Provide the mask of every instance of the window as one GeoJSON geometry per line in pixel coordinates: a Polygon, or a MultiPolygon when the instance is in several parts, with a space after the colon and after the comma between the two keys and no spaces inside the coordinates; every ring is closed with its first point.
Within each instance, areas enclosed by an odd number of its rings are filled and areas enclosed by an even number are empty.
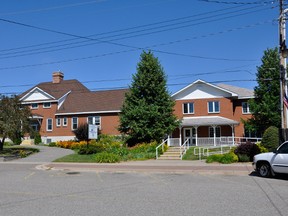
{"type": "Polygon", "coordinates": [[[87,122],[88,120],[88,124],[92,124],[97,125],[100,129],[101,125],[101,117],[99,116],[89,116],[87,122]]]}
{"type": "Polygon", "coordinates": [[[220,102],[218,101],[209,101],[208,104],[208,113],[219,113],[220,111],[220,102]]]}
{"type": "Polygon", "coordinates": [[[250,110],[248,102],[242,102],[242,113],[245,114],[250,114],[250,110]]]}
{"type": "MultiPolygon", "coordinates": [[[[216,137],[220,137],[221,135],[221,131],[219,126],[217,126],[216,128],[215,126],[216,137]]],[[[209,137],[214,137],[214,128],[213,127],[209,127],[209,137]]]]}
{"type": "Polygon", "coordinates": [[[48,131],[52,131],[53,129],[53,120],[50,118],[48,118],[47,121],[46,130],[48,131]]]}
{"type": "Polygon", "coordinates": [[[78,118],[76,117],[72,117],[72,130],[74,130],[78,128],[78,118]]]}
{"type": "Polygon", "coordinates": [[[284,154],[288,154],[288,143],[285,143],[287,144],[283,144],[278,150],[278,153],[284,154]]]}
{"type": "Polygon", "coordinates": [[[43,104],[43,108],[50,108],[51,107],[51,103],[50,102],[46,102],[44,103],[43,104]]]}
{"type": "Polygon", "coordinates": [[[63,126],[67,126],[68,120],[67,122],[67,117],[63,117],[63,126]]]}
{"type": "Polygon", "coordinates": [[[183,113],[186,114],[193,114],[194,112],[194,103],[183,103],[183,113]]]}
{"type": "Polygon", "coordinates": [[[57,118],[56,119],[56,126],[59,127],[61,126],[61,118],[59,117],[57,118]]]}
{"type": "Polygon", "coordinates": [[[32,103],[31,106],[32,109],[38,109],[38,103],[32,103]]]}

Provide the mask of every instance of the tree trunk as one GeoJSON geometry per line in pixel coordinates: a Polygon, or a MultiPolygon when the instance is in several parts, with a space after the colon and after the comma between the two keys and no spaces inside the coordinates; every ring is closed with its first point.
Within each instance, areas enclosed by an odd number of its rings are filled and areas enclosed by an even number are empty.
{"type": "Polygon", "coordinates": [[[1,141],[1,138],[0,141],[0,151],[4,150],[3,149],[5,138],[4,136],[1,141]]]}

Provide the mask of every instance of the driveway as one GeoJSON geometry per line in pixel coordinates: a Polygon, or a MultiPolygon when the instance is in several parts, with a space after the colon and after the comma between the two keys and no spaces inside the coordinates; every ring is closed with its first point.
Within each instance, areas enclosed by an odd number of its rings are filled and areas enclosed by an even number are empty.
{"type": "MultiPolygon", "coordinates": [[[[48,163],[53,161],[58,158],[71,154],[75,153],[74,152],[73,150],[60,148],[54,147],[40,146],[36,145],[34,146],[30,146],[33,148],[36,148],[40,150],[40,152],[36,153],[33,154],[25,158],[23,158],[11,161],[13,163],[17,162],[21,163],[25,162],[36,163],[48,163]]],[[[31,147],[29,146],[25,146],[27,147],[31,147]]]]}

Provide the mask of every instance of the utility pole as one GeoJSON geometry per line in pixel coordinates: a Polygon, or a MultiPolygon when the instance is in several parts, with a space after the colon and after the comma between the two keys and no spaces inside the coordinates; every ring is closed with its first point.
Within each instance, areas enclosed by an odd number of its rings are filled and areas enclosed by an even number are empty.
{"type": "Polygon", "coordinates": [[[279,46],[280,66],[280,95],[281,115],[281,123],[280,138],[280,142],[286,141],[288,137],[287,136],[287,108],[288,103],[286,99],[286,77],[287,67],[286,60],[288,52],[287,53],[286,40],[286,17],[287,9],[283,10],[283,1],[285,0],[279,0],[279,7],[280,11],[279,22],[279,46]]]}

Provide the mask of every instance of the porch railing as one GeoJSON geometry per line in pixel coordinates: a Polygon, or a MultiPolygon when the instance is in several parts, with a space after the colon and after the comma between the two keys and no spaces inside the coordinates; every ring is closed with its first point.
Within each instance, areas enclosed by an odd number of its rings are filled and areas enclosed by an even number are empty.
{"type": "MultiPolygon", "coordinates": [[[[214,140],[214,137],[198,137],[196,142],[196,139],[194,138],[190,139],[189,145],[191,146],[195,146],[196,144],[194,143],[197,143],[197,145],[198,146],[212,146],[231,145],[238,145],[242,143],[247,143],[245,142],[249,141],[252,143],[256,143],[262,140],[261,139],[261,138],[241,137],[234,137],[234,141],[232,136],[223,136],[221,137],[216,137],[214,140]]],[[[168,146],[181,146],[180,139],[178,138],[169,138],[168,142],[168,146]]]]}

